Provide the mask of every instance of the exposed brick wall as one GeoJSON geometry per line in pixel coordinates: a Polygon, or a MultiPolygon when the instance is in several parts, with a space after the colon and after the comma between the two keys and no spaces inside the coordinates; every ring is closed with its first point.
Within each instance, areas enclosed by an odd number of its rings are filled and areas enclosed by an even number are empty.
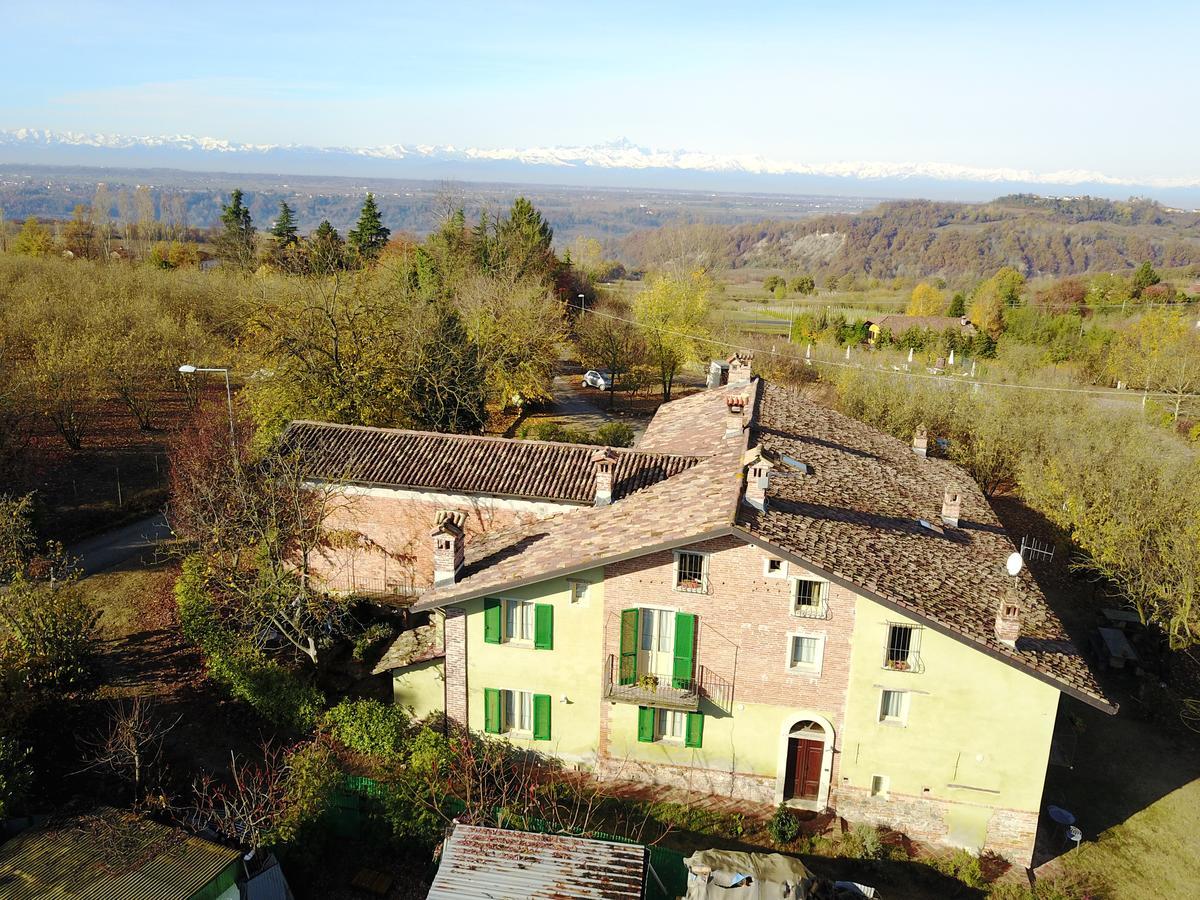
{"type": "MultiPolygon", "coordinates": [[[[685,549],[708,553],[708,593],[700,594],[674,590],[674,551],[664,551],[605,567],[605,623],[604,656],[620,654],[620,610],[632,607],[667,607],[698,615],[697,663],[733,685],[733,716],[738,703],[762,703],[818,712],[829,719],[835,729],[833,767],[830,779],[831,804],[838,788],[838,758],[848,685],[851,636],[854,628],[855,596],[834,584],[829,586],[827,618],[819,619],[793,616],[791,579],[764,576],[764,564],[770,555],[758,547],[731,537],[692,545],[685,549]],[[795,632],[825,637],[822,668],[819,677],[787,673],[788,635],[795,632]]],[[[609,705],[602,705],[600,756],[608,757],[609,705]]],[[[762,738],[776,744],[782,740],[778,730],[762,738]]],[[[789,563],[788,576],[807,574],[789,563]]]]}
{"type": "Polygon", "coordinates": [[[433,582],[433,547],[431,535],[437,513],[445,508],[465,512],[465,544],[488,532],[543,518],[573,507],[558,504],[429,492],[374,490],[367,492],[348,487],[333,505],[326,519],[326,528],[333,533],[335,546],[313,554],[310,563],[313,572],[337,590],[361,589],[372,590],[423,590],[433,582]]]}
{"type": "MultiPolygon", "coordinates": [[[[843,785],[839,790],[837,810],[847,820],[899,828],[908,836],[927,843],[950,845],[946,815],[955,804],[947,800],[891,793],[886,797],[872,797],[868,789],[843,785]]],[[[986,848],[1003,855],[1017,865],[1030,866],[1038,823],[1038,812],[997,808],[993,812],[987,825],[986,848]]]]}
{"type": "Polygon", "coordinates": [[[445,642],[445,708],[448,718],[467,727],[468,721],[467,636],[466,628],[467,618],[464,609],[456,607],[448,607],[445,611],[444,636],[445,642]]]}

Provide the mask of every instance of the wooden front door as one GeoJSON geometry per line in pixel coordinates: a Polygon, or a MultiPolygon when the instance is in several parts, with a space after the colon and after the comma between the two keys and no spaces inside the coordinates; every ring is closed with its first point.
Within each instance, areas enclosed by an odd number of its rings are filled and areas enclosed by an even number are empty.
{"type": "Polygon", "coordinates": [[[818,799],[825,744],[821,741],[798,738],[790,738],[789,743],[789,752],[787,781],[788,799],[797,799],[814,801],[818,799]]]}

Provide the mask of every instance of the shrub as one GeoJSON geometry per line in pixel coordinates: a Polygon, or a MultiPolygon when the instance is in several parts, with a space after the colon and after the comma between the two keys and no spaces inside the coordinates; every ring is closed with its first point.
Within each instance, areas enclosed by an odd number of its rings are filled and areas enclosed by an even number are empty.
{"type": "Polygon", "coordinates": [[[394,635],[394,629],[386,623],[378,622],[369,626],[360,633],[354,642],[352,655],[355,660],[361,662],[369,655],[382,643],[394,635]]]}
{"type": "Polygon", "coordinates": [[[0,820],[13,815],[15,807],[19,805],[29,787],[33,774],[28,762],[30,750],[20,745],[15,739],[5,736],[0,736],[0,820]]]}
{"type": "Polygon", "coordinates": [[[625,448],[634,446],[634,434],[632,429],[628,424],[621,422],[606,422],[597,428],[595,436],[599,444],[608,446],[625,448]]]}
{"type": "Polygon", "coordinates": [[[934,857],[931,862],[934,868],[943,873],[957,879],[969,887],[978,888],[984,887],[986,883],[978,857],[964,849],[958,849],[953,854],[934,857]]]}
{"type": "Polygon", "coordinates": [[[0,591],[0,636],[5,656],[12,665],[23,670],[25,683],[30,687],[72,688],[82,683],[88,675],[99,615],[90,605],[80,584],[74,580],[60,582],[30,581],[19,575],[15,580],[0,591]]]}
{"type": "Polygon", "coordinates": [[[633,445],[634,436],[631,426],[621,422],[607,422],[597,428],[594,432],[583,429],[572,428],[548,421],[540,421],[523,427],[519,433],[520,439],[552,442],[629,447],[633,445]]]}
{"type": "Polygon", "coordinates": [[[324,705],[324,696],[311,680],[270,659],[258,648],[250,644],[231,641],[230,645],[207,653],[208,674],[235,697],[241,699],[274,724],[306,733],[314,729],[324,705]]]}
{"type": "Polygon", "coordinates": [[[324,742],[318,740],[298,745],[285,756],[288,770],[285,810],[275,830],[275,840],[281,844],[292,843],[304,828],[317,822],[325,813],[342,774],[333,754],[324,742]]]}
{"type": "Polygon", "coordinates": [[[322,724],[335,739],[351,750],[388,760],[395,760],[401,756],[409,723],[407,717],[399,707],[385,704],[373,699],[349,700],[342,701],[326,712],[322,724]]]}
{"type": "Polygon", "coordinates": [[[840,855],[863,859],[882,859],[887,855],[887,851],[882,842],[880,834],[877,828],[868,824],[860,823],[853,826],[851,830],[844,836],[839,847],[840,855]]]}
{"type": "Polygon", "coordinates": [[[781,803],[777,808],[774,814],[767,824],[767,830],[773,841],[777,844],[787,844],[796,839],[800,831],[800,822],[786,805],[781,803]]]}

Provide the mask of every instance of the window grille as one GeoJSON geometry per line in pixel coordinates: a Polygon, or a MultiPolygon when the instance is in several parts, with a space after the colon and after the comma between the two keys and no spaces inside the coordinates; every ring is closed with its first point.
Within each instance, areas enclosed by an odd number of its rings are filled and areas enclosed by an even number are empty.
{"type": "Polygon", "coordinates": [[[676,554],[676,571],[675,588],[682,591],[703,592],[707,591],[706,574],[706,558],[704,554],[693,552],[681,551],[676,554]]]}
{"type": "Polygon", "coordinates": [[[794,596],[793,613],[798,616],[809,618],[825,618],[828,610],[827,603],[828,583],[820,580],[800,578],[794,582],[794,596]]]}
{"type": "Polygon", "coordinates": [[[920,671],[921,664],[919,651],[920,637],[920,627],[898,623],[889,623],[885,648],[884,667],[898,671],[920,671]]]}

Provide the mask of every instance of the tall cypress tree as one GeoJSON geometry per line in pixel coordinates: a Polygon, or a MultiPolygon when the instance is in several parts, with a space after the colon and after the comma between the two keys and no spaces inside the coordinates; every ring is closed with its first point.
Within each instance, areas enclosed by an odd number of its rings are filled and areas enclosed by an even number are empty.
{"type": "Polygon", "coordinates": [[[277,218],[271,229],[271,233],[279,246],[284,248],[296,245],[298,241],[298,230],[295,220],[293,211],[286,202],[282,200],[277,218]]]}
{"type": "Polygon", "coordinates": [[[222,205],[221,221],[223,225],[223,230],[216,242],[218,254],[224,261],[248,268],[254,263],[255,253],[254,243],[255,231],[249,209],[243,203],[243,192],[238,188],[231,192],[230,203],[222,205]]]}
{"type": "Polygon", "coordinates": [[[383,226],[378,208],[372,193],[368,193],[360,214],[357,226],[348,233],[349,244],[363,261],[372,261],[378,258],[390,235],[390,230],[383,226]]]}

